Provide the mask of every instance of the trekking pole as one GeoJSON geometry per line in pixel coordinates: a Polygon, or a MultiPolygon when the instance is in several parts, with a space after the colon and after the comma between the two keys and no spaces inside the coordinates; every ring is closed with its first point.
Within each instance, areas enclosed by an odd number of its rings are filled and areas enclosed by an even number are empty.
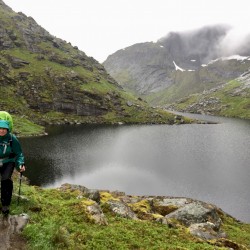
{"type": "Polygon", "coordinates": [[[21,172],[20,171],[19,182],[19,186],[18,199],[18,206],[19,204],[21,192],[21,188],[22,178],[23,173],[21,172]]]}

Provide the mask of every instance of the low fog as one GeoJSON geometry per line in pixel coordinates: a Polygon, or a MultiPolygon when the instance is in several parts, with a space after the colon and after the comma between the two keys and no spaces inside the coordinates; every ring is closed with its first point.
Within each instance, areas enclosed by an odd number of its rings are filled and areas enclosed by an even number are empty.
{"type": "Polygon", "coordinates": [[[211,60],[221,57],[226,57],[232,55],[250,56],[250,32],[245,30],[241,30],[231,27],[228,25],[223,25],[219,25],[207,26],[199,28],[199,29],[180,32],[170,32],[164,37],[158,40],[158,42],[165,47],[168,51],[176,53],[180,53],[186,57],[198,56],[203,63],[207,63],[211,60]]]}

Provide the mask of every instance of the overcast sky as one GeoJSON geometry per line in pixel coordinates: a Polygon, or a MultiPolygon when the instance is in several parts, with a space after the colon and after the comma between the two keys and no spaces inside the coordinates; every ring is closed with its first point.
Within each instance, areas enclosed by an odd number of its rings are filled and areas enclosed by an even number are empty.
{"type": "Polygon", "coordinates": [[[102,63],[111,53],[139,42],[156,41],[171,31],[184,31],[202,27],[206,25],[219,24],[228,24],[235,28],[235,33],[239,35],[249,30],[250,18],[249,10],[250,4],[250,0],[153,0],[2,0],[16,12],[20,11],[28,16],[32,16],[36,21],[40,25],[53,35],[70,43],[102,63]]]}

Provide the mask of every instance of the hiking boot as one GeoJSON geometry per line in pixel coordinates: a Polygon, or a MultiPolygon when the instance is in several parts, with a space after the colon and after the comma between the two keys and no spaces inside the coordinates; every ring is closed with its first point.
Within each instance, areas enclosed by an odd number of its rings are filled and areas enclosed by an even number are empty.
{"type": "Polygon", "coordinates": [[[4,206],[3,205],[2,210],[3,215],[7,216],[9,213],[9,206],[4,206]]]}

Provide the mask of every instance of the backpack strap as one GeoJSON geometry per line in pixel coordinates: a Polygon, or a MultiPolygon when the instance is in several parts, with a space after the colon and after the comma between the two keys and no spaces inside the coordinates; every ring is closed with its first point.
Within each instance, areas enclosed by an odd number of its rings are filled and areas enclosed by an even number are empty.
{"type": "Polygon", "coordinates": [[[12,135],[10,132],[10,137],[8,143],[0,143],[0,145],[4,146],[3,154],[5,154],[7,149],[7,146],[10,146],[11,148],[11,155],[13,153],[12,150],[13,152],[12,147],[13,142],[12,135]]]}
{"type": "Polygon", "coordinates": [[[9,157],[10,158],[14,158],[15,156],[15,152],[14,154],[12,146],[13,144],[13,137],[11,133],[10,134],[9,143],[11,150],[9,157]]]}
{"type": "Polygon", "coordinates": [[[10,144],[10,146],[12,150],[13,139],[12,138],[12,134],[10,132],[9,146],[10,144]]]}

